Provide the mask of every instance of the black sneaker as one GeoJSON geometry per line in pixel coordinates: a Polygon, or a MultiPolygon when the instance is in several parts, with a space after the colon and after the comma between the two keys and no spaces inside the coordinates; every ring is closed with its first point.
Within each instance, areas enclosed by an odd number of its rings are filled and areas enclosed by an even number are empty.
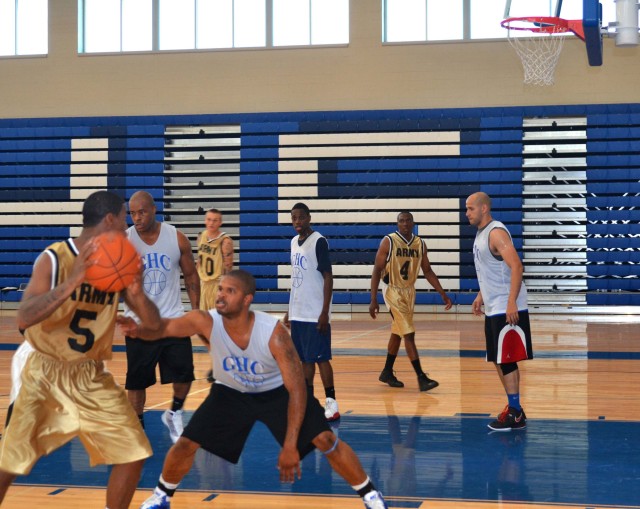
{"type": "MultiPolygon", "coordinates": [[[[505,414],[509,413],[509,405],[507,405],[502,412],[499,413],[497,419],[501,419],[500,418],[503,414],[507,415],[505,414]]],[[[524,413],[524,407],[522,410],[522,418],[523,416],[526,423],[527,418],[527,414],[524,413]]]]}
{"type": "Polygon", "coordinates": [[[429,378],[425,373],[418,376],[418,380],[419,390],[422,392],[431,390],[439,386],[438,382],[434,380],[429,378]]]}
{"type": "MultiPolygon", "coordinates": [[[[507,413],[508,413],[509,406],[508,403],[500,414],[499,413],[497,418],[498,420],[507,413]]],[[[526,414],[524,411],[524,409],[522,409],[522,413],[525,421],[527,420],[526,414]]]]}
{"type": "Polygon", "coordinates": [[[215,382],[215,378],[213,376],[213,371],[211,370],[209,370],[207,374],[206,378],[209,383],[213,383],[215,382]]]}
{"type": "Polygon", "coordinates": [[[379,381],[386,383],[391,387],[400,388],[404,387],[404,383],[398,380],[395,376],[392,371],[384,369],[380,374],[379,381]]]}
{"type": "Polygon", "coordinates": [[[488,424],[489,429],[496,431],[509,431],[513,429],[526,429],[526,416],[523,409],[517,411],[515,408],[507,406],[494,422],[488,424]]]}

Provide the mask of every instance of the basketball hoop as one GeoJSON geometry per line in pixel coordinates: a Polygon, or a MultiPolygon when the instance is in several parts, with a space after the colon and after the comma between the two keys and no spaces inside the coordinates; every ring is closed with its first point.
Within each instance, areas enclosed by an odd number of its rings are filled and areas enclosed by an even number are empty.
{"type": "Polygon", "coordinates": [[[567,33],[572,32],[584,41],[584,32],[581,20],[567,20],[558,17],[544,16],[533,16],[529,17],[516,17],[504,19],[501,23],[502,27],[508,29],[508,40],[520,58],[524,69],[524,83],[537,86],[548,86],[554,84],[554,74],[567,33]],[[511,31],[528,31],[532,34],[527,37],[518,36],[511,31]]]}

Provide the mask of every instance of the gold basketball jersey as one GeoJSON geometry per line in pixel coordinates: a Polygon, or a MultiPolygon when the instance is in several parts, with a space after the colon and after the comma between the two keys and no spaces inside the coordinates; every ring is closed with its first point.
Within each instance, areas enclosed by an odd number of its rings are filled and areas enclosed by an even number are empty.
{"type": "Polygon", "coordinates": [[[222,275],[224,271],[224,267],[221,247],[223,241],[228,235],[222,232],[216,239],[208,240],[206,229],[200,235],[198,241],[198,273],[201,281],[205,282],[218,280],[222,275]]]}
{"type": "MultiPolygon", "coordinates": [[[[84,281],[72,294],[69,298],[46,319],[26,329],[25,337],[36,350],[48,356],[61,361],[72,361],[85,359],[104,360],[112,358],[112,344],[119,298],[119,292],[105,292],[96,289],[84,281]]],[[[78,251],[72,239],[50,245],[40,256],[49,256],[52,267],[52,276],[51,289],[68,278],[78,251]]]]}
{"type": "Polygon", "coordinates": [[[403,238],[397,231],[386,236],[390,242],[390,248],[385,269],[384,282],[391,286],[403,288],[415,287],[414,286],[420,270],[423,253],[423,243],[420,237],[414,235],[409,241],[403,238]]]}

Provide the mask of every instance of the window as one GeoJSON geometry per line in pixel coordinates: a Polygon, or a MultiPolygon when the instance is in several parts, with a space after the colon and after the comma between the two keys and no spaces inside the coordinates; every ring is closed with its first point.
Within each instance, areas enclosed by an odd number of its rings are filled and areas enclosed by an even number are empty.
{"type": "Polygon", "coordinates": [[[193,49],[195,40],[195,1],[175,0],[161,0],[159,12],[159,50],[168,50],[193,49]]]}
{"type": "Polygon", "coordinates": [[[500,21],[504,18],[505,2],[502,0],[489,0],[482,2],[476,0],[471,2],[470,11],[470,39],[506,38],[509,32],[501,26],[500,21]]]}
{"type": "Polygon", "coordinates": [[[349,0],[312,0],[311,20],[312,30],[311,45],[331,44],[348,44],[349,40],[349,0]]]}
{"type": "Polygon", "coordinates": [[[462,39],[463,33],[462,28],[463,0],[383,0],[383,42],[400,42],[446,40],[462,39]]]}
{"type": "MultiPolygon", "coordinates": [[[[506,38],[509,32],[499,24],[505,17],[540,16],[549,16],[558,15],[566,19],[582,19],[582,0],[402,0],[382,0],[383,14],[383,42],[437,41],[500,38],[506,38]]],[[[611,0],[601,0],[603,11],[603,27],[615,20],[615,2],[611,0]]],[[[520,35],[531,35],[528,31],[520,35]]]]}
{"type": "Polygon", "coordinates": [[[80,51],[90,53],[99,52],[148,51],[152,49],[152,0],[81,0],[79,20],[83,22],[80,27],[80,51]]]}
{"type": "MultiPolygon", "coordinates": [[[[463,24],[458,21],[463,19],[463,0],[429,0],[427,3],[427,35],[429,40],[457,40],[463,38],[463,24]]],[[[492,0],[482,0],[483,6],[492,0]]]]}
{"type": "Polygon", "coordinates": [[[211,1],[200,1],[198,4],[198,12],[196,23],[197,38],[196,43],[198,48],[232,48],[233,46],[233,15],[233,4],[232,0],[220,1],[216,2],[211,1]]]}
{"type": "Polygon", "coordinates": [[[254,47],[266,45],[266,8],[264,0],[234,0],[233,30],[234,32],[234,47],[254,47]]]}
{"type": "Polygon", "coordinates": [[[315,45],[322,44],[343,44],[348,43],[349,29],[349,9],[348,0],[273,0],[273,46],[315,45]]]}
{"type": "Polygon", "coordinates": [[[80,23],[79,52],[105,52],[238,48],[338,44],[347,44],[349,36],[349,0],[79,0],[80,23]]]}
{"type": "Polygon", "coordinates": [[[426,28],[426,4],[425,0],[385,0],[383,7],[383,42],[414,41],[427,41],[426,28]]]}
{"type": "Polygon", "coordinates": [[[46,55],[48,51],[48,0],[0,0],[0,56],[35,55],[46,55]]]}

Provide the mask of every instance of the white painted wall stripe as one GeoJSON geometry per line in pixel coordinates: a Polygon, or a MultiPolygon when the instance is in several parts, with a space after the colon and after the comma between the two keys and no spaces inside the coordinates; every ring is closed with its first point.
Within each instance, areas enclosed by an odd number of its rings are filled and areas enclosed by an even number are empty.
{"type": "Polygon", "coordinates": [[[302,134],[280,135],[280,145],[302,145],[306,146],[317,145],[347,145],[362,144],[366,145],[381,144],[400,144],[423,143],[460,143],[460,135],[459,131],[427,131],[423,132],[397,132],[361,133],[357,132],[324,134],[302,134]]]}

